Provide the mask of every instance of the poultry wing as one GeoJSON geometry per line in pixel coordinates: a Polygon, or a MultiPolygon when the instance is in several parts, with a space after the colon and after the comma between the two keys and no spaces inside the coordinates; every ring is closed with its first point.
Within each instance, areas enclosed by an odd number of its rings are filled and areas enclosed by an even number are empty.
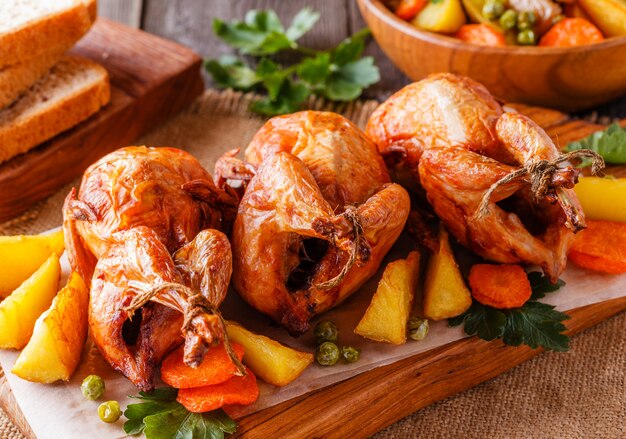
{"type": "Polygon", "coordinates": [[[586,156],[594,159],[594,172],[600,172],[603,162],[594,152],[584,150],[561,155],[547,134],[529,118],[517,113],[506,113],[484,87],[470,79],[449,74],[436,74],[404,88],[380,105],[369,120],[366,132],[374,140],[389,166],[402,178],[408,178],[421,186],[434,210],[458,241],[485,258],[502,263],[527,263],[540,265],[553,282],[565,268],[567,252],[575,232],[585,227],[585,219],[573,188],[580,172],[568,162],[575,157],[586,156]]]}
{"type": "Polygon", "coordinates": [[[383,161],[372,142],[354,125],[335,113],[309,111],[273,118],[257,133],[245,152],[248,170],[254,169],[254,176],[249,182],[240,204],[232,235],[234,273],[233,286],[243,298],[255,308],[269,315],[295,335],[305,333],[311,317],[335,306],[355,291],[377,271],[382,259],[401,233],[407,218],[410,206],[408,194],[401,186],[391,183],[383,161]]]}
{"type": "Polygon", "coordinates": [[[222,319],[217,310],[226,293],[232,269],[232,257],[229,241],[223,233],[210,228],[225,228],[235,209],[237,201],[215,187],[210,176],[191,155],[173,148],[128,147],[109,154],[94,164],[85,172],[78,195],[73,189],[66,199],[64,210],[64,228],[70,264],[91,287],[89,321],[93,339],[107,361],[144,390],[152,388],[154,369],[166,353],[185,340],[185,363],[197,367],[207,348],[224,340],[226,336],[222,319]]]}

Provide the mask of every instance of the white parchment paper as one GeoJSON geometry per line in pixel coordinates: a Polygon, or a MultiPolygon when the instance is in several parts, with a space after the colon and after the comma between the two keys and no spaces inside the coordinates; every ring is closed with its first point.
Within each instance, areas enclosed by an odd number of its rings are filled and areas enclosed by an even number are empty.
{"type": "MultiPolygon", "coordinates": [[[[92,373],[102,376],[106,382],[106,393],[102,400],[118,400],[123,409],[134,401],[127,396],[138,393],[133,385],[121,375],[117,373],[104,361],[95,347],[88,340],[80,366],[70,382],[50,385],[36,384],[21,380],[10,372],[18,353],[10,351],[0,351],[0,362],[16,400],[37,437],[42,439],[71,438],[112,438],[125,437],[122,427],[124,416],[116,424],[106,424],[100,421],[97,414],[97,408],[100,402],[89,401],[82,397],[79,386],[84,377],[92,373]]],[[[399,346],[370,342],[352,333],[367,307],[380,277],[380,272],[358,292],[337,308],[323,315],[322,319],[329,319],[338,324],[340,331],[340,343],[359,347],[362,351],[358,362],[350,365],[344,364],[324,368],[315,364],[308,368],[301,377],[286,387],[278,388],[260,381],[260,397],[256,403],[237,415],[242,415],[266,408],[317,389],[323,388],[361,373],[446,344],[466,337],[460,327],[450,328],[446,322],[431,322],[430,332],[425,340],[418,342],[411,341],[399,346]]],[[[567,310],[620,297],[626,296],[626,275],[609,275],[583,270],[570,264],[561,278],[568,284],[558,291],[541,300],[556,305],[559,310],[567,310]]],[[[282,329],[271,323],[269,319],[249,307],[235,293],[231,292],[222,307],[225,317],[240,322],[250,330],[264,334],[294,348],[311,352],[315,349],[311,331],[298,339],[292,338],[282,329]]],[[[392,260],[402,255],[401,243],[387,259],[392,260]]],[[[67,260],[63,256],[62,261],[65,282],[69,272],[67,260]]]]}

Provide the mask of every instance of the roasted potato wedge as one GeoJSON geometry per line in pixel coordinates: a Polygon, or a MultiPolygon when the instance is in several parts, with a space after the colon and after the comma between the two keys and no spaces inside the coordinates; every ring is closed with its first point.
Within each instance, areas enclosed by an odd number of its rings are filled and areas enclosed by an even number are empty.
{"type": "Polygon", "coordinates": [[[626,222],[626,178],[619,178],[581,177],[578,184],[574,188],[577,196],[582,206],[586,217],[593,220],[605,220],[619,222],[626,222]]]}
{"type": "Polygon", "coordinates": [[[62,229],[56,232],[38,235],[0,236],[0,299],[7,296],[38,269],[52,253],[56,253],[58,257],[63,253],[64,247],[64,241],[62,229]]]}
{"type": "Polygon", "coordinates": [[[444,227],[440,225],[439,238],[439,250],[430,257],[427,268],[424,288],[423,311],[425,317],[434,320],[442,320],[460,315],[470,307],[472,302],[471,294],[467,287],[457,264],[450,246],[448,234],[444,227]]]}
{"type": "Polygon", "coordinates": [[[363,317],[358,324],[354,331],[357,334],[372,340],[394,344],[402,344],[406,342],[407,323],[410,315],[419,274],[420,254],[414,250],[407,258],[394,261],[386,266],[376,291],[363,317]]]}
{"type": "Polygon", "coordinates": [[[36,320],[50,305],[58,290],[61,271],[59,259],[56,253],[52,253],[44,263],[8,297],[0,303],[0,348],[6,348],[21,349],[26,345],[31,337],[36,320]]]}
{"type": "Polygon", "coordinates": [[[72,273],[66,285],[55,297],[50,308],[40,316],[35,325],[33,335],[25,348],[20,354],[11,372],[28,381],[43,383],[50,383],[60,380],[69,380],[76,368],[80,360],[87,333],[88,290],[81,277],[76,273],[72,273]]]}
{"type": "Polygon", "coordinates": [[[462,25],[466,23],[466,17],[460,0],[442,0],[438,2],[429,2],[425,8],[419,13],[412,22],[415,26],[428,31],[443,33],[455,33],[462,25]]]}
{"type": "Polygon", "coordinates": [[[278,386],[285,386],[294,380],[312,363],[314,358],[313,354],[299,351],[283,345],[265,336],[253,333],[234,322],[228,322],[227,331],[229,339],[243,346],[245,353],[243,362],[260,378],[269,383],[278,386]]]}
{"type": "Polygon", "coordinates": [[[606,37],[619,36],[626,35],[626,0],[578,0],[578,3],[606,37]]]}

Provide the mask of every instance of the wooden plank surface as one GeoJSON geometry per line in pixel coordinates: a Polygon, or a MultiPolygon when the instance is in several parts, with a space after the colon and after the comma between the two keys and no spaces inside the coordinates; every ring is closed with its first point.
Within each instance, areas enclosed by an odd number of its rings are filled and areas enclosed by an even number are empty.
{"type": "Polygon", "coordinates": [[[142,15],[143,0],[99,0],[98,5],[98,15],[106,18],[120,22],[134,28],[140,28],[142,15]]]}
{"type": "MultiPolygon", "coordinates": [[[[423,407],[460,392],[494,377],[539,354],[542,350],[535,350],[525,347],[507,347],[501,341],[487,342],[471,337],[361,374],[330,387],[307,394],[238,420],[238,437],[279,437],[283,438],[316,437],[340,438],[347,437],[366,437],[423,407]]],[[[532,117],[546,129],[553,139],[559,138],[563,143],[585,136],[602,126],[578,120],[571,120],[565,115],[559,112],[520,105],[510,105],[532,117]]],[[[573,335],[602,321],[626,309],[626,297],[567,311],[573,317],[566,322],[569,334],[573,335]]],[[[28,439],[34,437],[0,370],[0,404],[28,439]]],[[[623,175],[623,166],[617,173],[623,175]]]]}
{"type": "Polygon", "coordinates": [[[106,68],[110,76],[112,91],[112,101],[94,116],[71,130],[28,152],[0,165],[0,222],[16,216],[36,202],[50,195],[82,173],[86,167],[102,156],[122,145],[130,144],[141,135],[170,117],[192,102],[204,90],[200,72],[201,58],[192,51],[177,44],[105,19],[99,19],[89,33],[71,52],[95,60],[106,68]]]}

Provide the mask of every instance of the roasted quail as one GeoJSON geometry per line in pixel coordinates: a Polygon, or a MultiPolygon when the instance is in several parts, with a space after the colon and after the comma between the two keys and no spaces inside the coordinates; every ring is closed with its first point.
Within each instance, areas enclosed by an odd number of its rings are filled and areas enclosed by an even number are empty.
{"type": "Polygon", "coordinates": [[[406,87],[381,104],[369,120],[366,132],[374,140],[389,166],[403,178],[419,182],[435,212],[460,242],[487,259],[503,263],[527,263],[540,265],[554,282],[565,267],[567,251],[575,232],[585,227],[584,215],[572,187],[576,184],[579,172],[567,160],[576,156],[591,156],[595,162],[594,170],[598,171],[603,165],[600,158],[589,150],[561,156],[553,143],[540,127],[527,117],[517,113],[505,113],[502,108],[483,86],[469,79],[449,74],[437,74],[406,87]]]}
{"type": "Polygon", "coordinates": [[[78,195],[74,190],[67,197],[64,208],[64,226],[70,265],[91,286],[89,320],[92,337],[107,361],[143,390],[152,389],[154,369],[166,353],[185,340],[185,362],[192,366],[199,364],[206,349],[225,338],[223,323],[217,309],[226,294],[231,273],[231,250],[227,237],[215,228],[226,229],[236,209],[236,200],[215,187],[210,176],[192,156],[180,150],[168,148],[127,147],[110,154],[94,164],[85,172],[78,195]]]}
{"type": "Polygon", "coordinates": [[[333,113],[308,111],[271,119],[256,135],[245,152],[248,168],[255,169],[255,176],[249,181],[234,224],[232,241],[234,270],[233,285],[242,297],[257,309],[269,315],[296,336],[307,330],[310,318],[338,304],[355,291],[377,271],[382,259],[396,240],[403,228],[410,208],[408,193],[401,186],[391,183],[383,161],[375,147],[358,128],[341,116],[333,113]]]}

